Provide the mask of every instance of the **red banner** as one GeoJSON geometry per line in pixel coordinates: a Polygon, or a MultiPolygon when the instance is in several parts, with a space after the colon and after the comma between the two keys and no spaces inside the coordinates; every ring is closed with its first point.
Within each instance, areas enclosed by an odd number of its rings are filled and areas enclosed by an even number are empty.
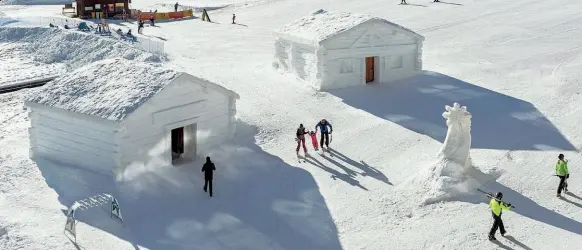
{"type": "Polygon", "coordinates": [[[182,11],[178,12],[171,12],[167,13],[169,14],[169,19],[179,19],[184,18],[184,12],[182,11]]]}
{"type": "Polygon", "coordinates": [[[141,12],[139,17],[141,21],[142,20],[150,20],[151,18],[155,19],[156,17],[156,13],[150,12],[141,12]]]}

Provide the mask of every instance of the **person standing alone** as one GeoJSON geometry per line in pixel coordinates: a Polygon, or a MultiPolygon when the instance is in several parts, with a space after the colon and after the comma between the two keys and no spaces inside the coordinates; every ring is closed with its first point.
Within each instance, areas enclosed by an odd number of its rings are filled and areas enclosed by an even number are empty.
{"type": "Polygon", "coordinates": [[[568,192],[566,179],[567,180],[569,177],[568,167],[567,165],[568,161],[564,159],[564,155],[563,154],[559,154],[558,158],[559,158],[558,162],[556,164],[556,174],[560,179],[560,180],[557,192],[557,197],[561,197],[561,193],[563,189],[566,192],[568,192]]]}
{"type": "Polygon", "coordinates": [[[322,119],[315,127],[317,133],[318,127],[321,134],[320,138],[320,146],[322,150],[325,150],[329,148],[329,133],[330,135],[333,131],[332,125],[324,119],[322,119]],[[323,147],[324,143],[324,139],[326,148],[323,147]],[[328,125],[329,127],[329,132],[328,129],[328,125]]]}
{"type": "Polygon", "coordinates": [[[211,162],[210,157],[206,157],[206,162],[203,166],[202,168],[202,172],[204,172],[205,182],[205,184],[203,188],[206,193],[208,187],[210,196],[213,196],[212,182],[213,180],[213,173],[216,169],[216,168],[213,162],[211,162]]]}
{"type": "Polygon", "coordinates": [[[501,218],[502,212],[502,210],[510,210],[511,206],[511,204],[506,204],[500,200],[503,198],[503,194],[500,192],[498,192],[495,198],[492,197],[489,204],[492,211],[492,216],[494,220],[493,224],[489,233],[489,240],[496,240],[495,236],[494,236],[498,228],[499,228],[502,236],[506,235],[506,231],[504,227],[503,222],[501,218]]]}

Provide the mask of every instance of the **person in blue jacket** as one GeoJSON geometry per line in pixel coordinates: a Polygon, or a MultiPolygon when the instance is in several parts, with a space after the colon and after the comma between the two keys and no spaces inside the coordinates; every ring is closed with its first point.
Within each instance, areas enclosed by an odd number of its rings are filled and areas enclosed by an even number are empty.
{"type": "Polygon", "coordinates": [[[333,130],[332,125],[324,119],[322,119],[315,127],[316,133],[319,128],[320,133],[321,131],[320,138],[320,147],[324,150],[328,148],[329,148],[329,134],[331,134],[333,130]],[[326,148],[323,147],[324,143],[324,139],[325,141],[326,148]],[[329,129],[328,131],[328,127],[329,125],[329,129]]]}

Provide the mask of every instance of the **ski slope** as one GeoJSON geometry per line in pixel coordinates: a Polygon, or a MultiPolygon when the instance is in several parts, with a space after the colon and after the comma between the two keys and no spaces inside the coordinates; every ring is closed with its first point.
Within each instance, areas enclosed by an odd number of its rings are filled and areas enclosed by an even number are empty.
{"type": "MultiPolygon", "coordinates": [[[[578,124],[581,119],[582,47],[578,41],[582,34],[581,3],[533,0],[491,1],[452,0],[441,3],[410,1],[408,6],[397,5],[398,1],[371,0],[363,1],[335,0],[281,0],[261,2],[242,8],[227,7],[210,13],[213,23],[194,20],[158,23],[159,28],[145,27],[144,35],[166,39],[167,66],[217,82],[242,96],[237,103],[240,122],[236,142],[209,152],[217,167],[214,197],[210,198],[202,190],[201,161],[186,167],[137,166],[126,170],[114,180],[89,172],[45,162],[34,163],[28,159],[27,113],[22,108],[22,101],[29,90],[0,95],[0,249],[72,249],[74,244],[63,235],[66,208],[76,201],[85,201],[87,209],[78,212],[77,248],[86,249],[578,249],[582,243],[582,184],[578,164],[582,159],[579,152],[582,130],[578,124]],[[425,74],[387,86],[365,86],[317,93],[292,76],[277,72],[271,66],[274,48],[272,31],[319,9],[343,11],[378,16],[417,32],[425,37],[423,60],[425,74]],[[516,209],[502,214],[509,237],[497,236],[498,243],[487,241],[487,235],[492,221],[486,198],[474,190],[454,199],[423,205],[423,191],[413,180],[426,173],[435,162],[447,130],[443,117],[444,105],[464,104],[472,115],[472,159],[474,166],[495,179],[482,188],[492,192],[501,191],[516,209]],[[295,156],[294,131],[301,122],[309,129],[324,117],[334,126],[332,147],[334,156],[325,158],[315,154],[304,163],[299,163],[295,156]],[[556,197],[557,178],[553,176],[558,153],[564,153],[570,164],[569,194],[560,199],[556,197]],[[108,217],[109,205],[98,200],[102,194],[112,194],[118,198],[126,223],[125,227],[108,217]],[[229,24],[234,10],[238,25],[229,24]]],[[[11,18],[27,18],[54,13],[54,7],[36,6],[18,8],[0,9],[11,18]]]]}

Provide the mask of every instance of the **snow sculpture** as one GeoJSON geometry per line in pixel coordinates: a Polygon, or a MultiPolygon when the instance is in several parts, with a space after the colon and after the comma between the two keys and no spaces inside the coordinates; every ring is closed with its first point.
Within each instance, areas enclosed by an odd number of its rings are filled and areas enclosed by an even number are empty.
{"type": "Polygon", "coordinates": [[[447,128],[447,134],[444,142],[437,156],[437,162],[418,174],[414,179],[415,186],[420,186],[421,191],[424,195],[423,200],[423,204],[429,204],[441,201],[452,200],[461,196],[469,195],[477,188],[489,179],[486,174],[473,167],[470,155],[471,141],[471,120],[472,116],[465,107],[455,102],[453,106],[445,106],[446,111],[442,115],[446,120],[447,128]]]}
{"type": "Polygon", "coordinates": [[[466,106],[461,107],[458,103],[454,103],[453,107],[446,105],[445,107],[446,111],[441,115],[446,119],[446,123],[448,127],[446,137],[443,145],[439,153],[438,158],[441,160],[453,162],[467,168],[472,165],[469,153],[471,145],[471,115],[467,110],[466,106]]]}

